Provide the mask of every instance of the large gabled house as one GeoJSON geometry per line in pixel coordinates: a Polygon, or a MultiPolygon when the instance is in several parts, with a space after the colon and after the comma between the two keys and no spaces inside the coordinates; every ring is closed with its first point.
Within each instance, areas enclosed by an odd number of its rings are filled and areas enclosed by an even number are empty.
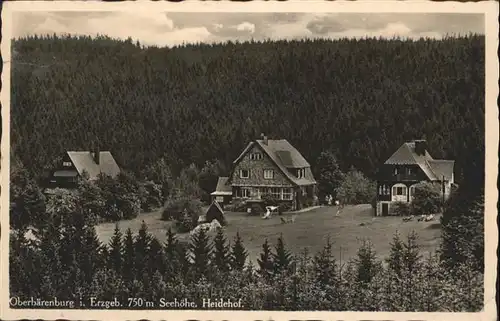
{"type": "Polygon", "coordinates": [[[261,139],[250,142],[233,163],[233,168],[229,177],[220,177],[217,186],[216,191],[212,193],[213,198],[221,202],[227,203],[230,199],[238,199],[250,202],[262,202],[265,197],[270,197],[282,204],[287,203],[291,209],[298,209],[304,207],[316,194],[316,181],[313,176],[310,165],[300,152],[285,139],[272,140],[261,134],[261,139]]]}
{"type": "Polygon", "coordinates": [[[78,178],[83,176],[85,174],[89,180],[96,180],[101,173],[115,178],[120,173],[120,169],[110,151],[102,151],[96,150],[94,151],[68,151],[63,155],[61,163],[55,168],[54,168],[50,174],[47,187],[49,188],[73,188],[77,186],[78,178]]]}
{"type": "Polygon", "coordinates": [[[452,183],[454,185],[454,160],[449,160],[433,159],[427,149],[427,144],[425,140],[413,140],[413,141],[403,143],[400,148],[389,157],[381,167],[378,174],[377,191],[376,215],[379,216],[391,215],[391,205],[396,202],[411,202],[413,197],[414,189],[414,185],[422,181],[428,181],[440,184],[444,199],[450,195],[452,183]]]}

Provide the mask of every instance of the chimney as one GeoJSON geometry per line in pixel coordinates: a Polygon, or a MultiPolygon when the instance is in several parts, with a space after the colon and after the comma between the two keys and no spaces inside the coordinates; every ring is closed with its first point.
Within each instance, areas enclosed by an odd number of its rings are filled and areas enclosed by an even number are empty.
{"type": "Polygon", "coordinates": [[[266,135],[262,134],[261,133],[262,139],[264,144],[267,145],[268,143],[268,137],[266,135]]]}
{"type": "Polygon", "coordinates": [[[426,140],[416,140],[414,141],[415,145],[415,153],[420,156],[424,156],[426,152],[427,148],[427,145],[426,140]]]}

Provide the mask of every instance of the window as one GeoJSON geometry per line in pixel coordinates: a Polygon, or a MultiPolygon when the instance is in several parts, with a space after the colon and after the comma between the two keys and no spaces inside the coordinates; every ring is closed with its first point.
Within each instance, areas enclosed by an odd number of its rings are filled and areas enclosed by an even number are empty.
{"type": "Polygon", "coordinates": [[[398,169],[396,168],[394,168],[394,175],[398,175],[398,169]]]}
{"type": "Polygon", "coordinates": [[[387,195],[391,194],[388,192],[390,191],[387,185],[383,184],[385,185],[380,185],[379,188],[379,195],[387,195]]]}
{"type": "Polygon", "coordinates": [[[405,196],[406,194],[406,187],[402,186],[395,186],[393,189],[393,194],[399,196],[405,196]]]}
{"type": "Polygon", "coordinates": [[[283,200],[292,200],[292,189],[290,188],[284,188],[282,189],[283,193],[283,200]]]}
{"type": "Polygon", "coordinates": [[[243,169],[241,169],[240,172],[240,178],[249,178],[249,170],[243,169]]]}
{"type": "Polygon", "coordinates": [[[264,170],[264,178],[267,179],[273,179],[274,177],[274,171],[272,170],[264,170]]]}
{"type": "Polygon", "coordinates": [[[239,191],[239,195],[237,196],[244,198],[249,198],[250,196],[250,189],[246,188],[241,188],[239,191]]]}
{"type": "Polygon", "coordinates": [[[222,196],[216,196],[216,201],[220,203],[223,203],[224,201],[224,197],[222,196]]]}
{"type": "Polygon", "coordinates": [[[411,198],[412,197],[414,196],[415,188],[414,186],[411,186],[409,190],[409,194],[411,198]]]}
{"type": "Polygon", "coordinates": [[[305,169],[303,168],[301,168],[297,170],[297,177],[299,178],[303,178],[305,175],[305,169]]]}
{"type": "Polygon", "coordinates": [[[411,168],[408,168],[406,169],[407,175],[412,175],[412,169],[411,168]]]}
{"type": "Polygon", "coordinates": [[[258,152],[256,153],[251,153],[249,156],[250,160],[259,160],[263,159],[263,157],[262,153],[258,153],[258,152]]]}
{"type": "Polygon", "coordinates": [[[271,188],[271,195],[273,199],[280,199],[280,189],[278,188],[271,188]]]}
{"type": "Polygon", "coordinates": [[[72,163],[70,162],[63,162],[63,166],[66,167],[71,167],[72,165],[72,163]]]}

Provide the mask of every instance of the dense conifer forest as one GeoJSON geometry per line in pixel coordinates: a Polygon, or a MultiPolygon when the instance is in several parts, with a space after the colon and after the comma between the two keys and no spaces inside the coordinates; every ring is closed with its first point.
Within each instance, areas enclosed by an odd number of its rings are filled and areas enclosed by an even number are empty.
{"type": "MultiPolygon", "coordinates": [[[[133,297],[158,303],[159,298],[190,298],[200,304],[203,298],[220,296],[243,301],[245,309],[290,310],[435,311],[479,311],[483,304],[484,235],[484,37],[474,35],[441,40],[316,40],[193,45],[171,48],[144,47],[136,43],[105,38],[47,36],[18,39],[13,42],[11,117],[10,259],[10,296],[24,300],[28,298],[86,300],[91,296],[111,300],[116,297],[124,304],[133,297]],[[417,234],[394,235],[389,258],[379,258],[368,240],[360,247],[357,256],[346,262],[337,262],[332,254],[333,245],[328,241],[321,252],[293,255],[282,238],[264,241],[257,264],[250,263],[244,241],[239,237],[228,240],[221,229],[215,237],[200,233],[186,243],[177,242],[176,234],[170,229],[165,245],[152,236],[144,223],[138,232],[116,230],[109,244],[101,243],[94,228],[99,218],[113,221],[137,216],[140,211],[165,204],[164,217],[181,197],[197,198],[214,185],[213,179],[226,170],[248,141],[265,132],[272,138],[287,138],[316,167],[321,189],[331,190],[344,174],[360,179],[350,181],[368,190],[380,164],[405,140],[426,137],[433,157],[456,159],[455,174],[460,186],[443,208],[442,241],[436,255],[421,256],[417,234]],[[88,149],[97,142],[102,150],[111,150],[125,172],[115,181],[104,177],[95,184],[79,182],[79,193],[45,197],[37,181],[66,150],[88,149]]],[[[337,190],[340,194],[349,192],[353,184],[344,184],[337,190]]],[[[371,198],[367,191],[363,203],[371,198]]]]}
{"type": "Polygon", "coordinates": [[[484,171],[484,36],[471,35],[465,37],[415,41],[366,39],[360,40],[317,40],[189,45],[171,48],[144,47],[130,40],[122,41],[106,38],[44,36],[16,39],[12,45],[11,145],[13,158],[38,177],[66,150],[87,149],[97,141],[102,150],[111,150],[122,167],[136,173],[163,157],[175,174],[192,163],[201,166],[208,160],[218,159],[227,166],[236,158],[247,142],[263,132],[274,138],[286,138],[299,149],[313,165],[322,151],[333,150],[343,170],[355,167],[372,179],[379,165],[405,140],[426,137],[433,157],[456,159],[456,181],[467,179],[482,186],[484,171]]]}

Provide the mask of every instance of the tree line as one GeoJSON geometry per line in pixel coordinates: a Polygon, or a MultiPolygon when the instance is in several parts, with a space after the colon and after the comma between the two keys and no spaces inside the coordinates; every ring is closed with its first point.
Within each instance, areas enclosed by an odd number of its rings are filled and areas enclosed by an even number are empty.
{"type": "Polygon", "coordinates": [[[34,232],[36,237],[27,238],[24,230],[13,231],[10,240],[10,296],[25,299],[32,297],[43,299],[73,300],[89,306],[89,297],[111,301],[116,298],[126,307],[129,298],[140,298],[157,306],[161,298],[171,302],[176,298],[187,298],[201,306],[203,298],[220,298],[242,301],[244,310],[296,310],[376,311],[479,311],[483,304],[483,274],[477,267],[476,259],[462,248],[458,249],[464,256],[464,260],[447,266],[456,256],[445,256],[434,254],[425,257],[420,253],[417,234],[411,233],[405,237],[394,235],[389,256],[383,259],[377,257],[370,242],[365,239],[354,258],[346,262],[337,261],[332,252],[334,245],[328,239],[323,250],[317,253],[310,253],[306,250],[296,256],[291,253],[280,236],[272,246],[272,240],[264,240],[258,262],[249,261],[244,242],[238,235],[232,240],[227,240],[221,228],[215,235],[207,235],[203,230],[193,236],[188,243],[178,241],[174,232],[168,229],[166,243],[161,243],[149,233],[144,222],[136,235],[129,228],[124,234],[117,226],[108,245],[100,242],[91,221],[78,206],[67,199],[34,232]]]}
{"type": "Polygon", "coordinates": [[[12,155],[36,176],[41,176],[64,151],[77,149],[86,150],[97,141],[103,150],[111,150],[121,166],[137,174],[163,157],[175,177],[192,163],[201,169],[207,161],[218,160],[227,168],[248,142],[264,132],[271,138],[287,138],[314,166],[322,150],[333,150],[343,171],[354,167],[373,180],[380,164],[406,140],[426,137],[433,157],[456,159],[456,181],[467,179],[480,186],[484,178],[484,100],[484,36],[471,35],[441,40],[423,39],[417,41],[366,39],[279,41],[189,45],[171,48],[144,47],[137,43],[104,37],[68,36],[31,36],[13,40],[12,62],[11,133],[12,155]]]}

